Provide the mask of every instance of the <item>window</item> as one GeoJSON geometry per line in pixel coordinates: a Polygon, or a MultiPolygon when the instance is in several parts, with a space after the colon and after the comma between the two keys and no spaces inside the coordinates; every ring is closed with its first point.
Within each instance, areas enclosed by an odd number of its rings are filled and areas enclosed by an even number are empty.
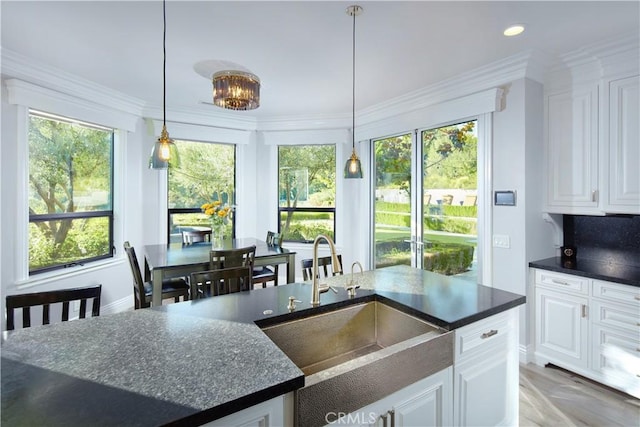
{"type": "Polygon", "coordinates": [[[28,138],[29,150],[29,270],[30,274],[68,267],[113,256],[113,162],[114,130],[95,125],[36,111],[30,109],[28,138]]]}
{"type": "MultiPolygon", "coordinates": [[[[235,145],[227,144],[186,141],[175,141],[180,157],[180,168],[169,168],[168,179],[168,224],[169,242],[182,242],[181,232],[191,230],[211,227],[211,221],[201,210],[201,205],[215,201],[219,201],[232,207],[235,203],[235,175],[236,149],[235,145]]],[[[225,236],[235,236],[235,221],[232,213],[224,231],[225,236]]]]}
{"type": "Polygon", "coordinates": [[[335,240],[335,190],[336,168],[336,152],[335,145],[304,145],[300,146],[278,146],[279,181],[279,201],[278,205],[279,223],[279,230],[283,235],[283,240],[294,242],[312,242],[318,234],[325,234],[335,240]]]}

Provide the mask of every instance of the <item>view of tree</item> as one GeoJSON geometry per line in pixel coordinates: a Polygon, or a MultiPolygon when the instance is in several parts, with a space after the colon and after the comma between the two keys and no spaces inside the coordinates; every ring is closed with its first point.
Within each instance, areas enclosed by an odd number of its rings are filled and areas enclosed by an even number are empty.
{"type": "MultiPolygon", "coordinates": [[[[477,162],[476,158],[477,138],[474,133],[475,121],[438,128],[422,132],[424,170],[426,175],[425,180],[425,188],[476,188],[477,162]]],[[[411,167],[411,134],[405,134],[376,141],[375,146],[376,162],[377,186],[390,185],[410,193],[411,167]]]]}
{"type": "MultiPolygon", "coordinates": [[[[279,206],[288,208],[307,207],[335,207],[335,164],[336,160],[335,145],[308,145],[304,146],[278,146],[279,181],[279,206]]],[[[288,211],[284,223],[280,228],[286,239],[294,215],[294,211],[288,211]]]]}
{"type": "Polygon", "coordinates": [[[110,253],[110,230],[108,216],[111,215],[112,156],[113,130],[68,122],[47,117],[31,114],[29,129],[29,210],[31,226],[29,231],[30,261],[30,270],[97,257],[110,253]],[[64,214],[103,211],[104,217],[82,218],[82,215],[66,215],[64,214]]]}
{"type": "Polygon", "coordinates": [[[230,204],[234,202],[235,182],[235,146],[231,145],[186,141],[175,141],[180,155],[180,168],[169,168],[168,201],[170,208],[198,208],[203,204],[213,201],[214,193],[227,193],[231,199],[230,204]]]}

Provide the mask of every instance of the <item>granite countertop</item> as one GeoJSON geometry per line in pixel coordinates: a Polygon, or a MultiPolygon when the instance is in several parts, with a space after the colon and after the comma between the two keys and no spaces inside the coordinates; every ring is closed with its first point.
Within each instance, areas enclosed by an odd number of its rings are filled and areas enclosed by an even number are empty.
{"type": "Polygon", "coordinates": [[[552,257],[541,260],[530,262],[529,266],[535,268],[582,276],[595,279],[613,282],[640,287],[640,267],[601,261],[583,258],[579,258],[572,264],[563,264],[561,257],[552,257]]]}
{"type": "MultiPolygon", "coordinates": [[[[304,375],[262,332],[259,327],[348,305],[377,299],[429,321],[445,329],[451,330],[524,303],[526,297],[401,265],[357,274],[353,277],[361,287],[354,298],[349,298],[344,288],[322,294],[320,307],[312,308],[310,302],[311,287],[309,283],[298,283],[205,299],[8,332],[4,332],[2,344],[2,423],[8,425],[198,425],[221,417],[304,386],[304,375]],[[294,312],[289,312],[287,305],[290,295],[302,301],[294,312]]],[[[347,285],[352,276],[347,275],[322,280],[338,289],[347,285]]]]}

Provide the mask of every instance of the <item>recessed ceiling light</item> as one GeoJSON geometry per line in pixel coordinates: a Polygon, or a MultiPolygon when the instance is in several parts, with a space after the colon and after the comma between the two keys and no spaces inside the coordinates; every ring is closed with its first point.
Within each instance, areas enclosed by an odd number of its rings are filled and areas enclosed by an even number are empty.
{"type": "Polygon", "coordinates": [[[504,35],[509,37],[511,36],[515,36],[521,34],[524,30],[524,26],[519,24],[518,25],[514,25],[509,27],[505,29],[503,33],[504,35]]]}

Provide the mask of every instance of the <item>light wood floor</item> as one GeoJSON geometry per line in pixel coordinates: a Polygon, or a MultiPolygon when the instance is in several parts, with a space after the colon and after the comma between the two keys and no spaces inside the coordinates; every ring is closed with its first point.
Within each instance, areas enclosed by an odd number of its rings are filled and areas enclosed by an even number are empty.
{"type": "Polygon", "coordinates": [[[619,426],[625,426],[636,427],[640,426],[640,401],[629,395],[607,387],[552,365],[543,368],[533,364],[520,365],[520,425],[526,427],[545,426],[596,426],[600,427],[619,426]]]}

